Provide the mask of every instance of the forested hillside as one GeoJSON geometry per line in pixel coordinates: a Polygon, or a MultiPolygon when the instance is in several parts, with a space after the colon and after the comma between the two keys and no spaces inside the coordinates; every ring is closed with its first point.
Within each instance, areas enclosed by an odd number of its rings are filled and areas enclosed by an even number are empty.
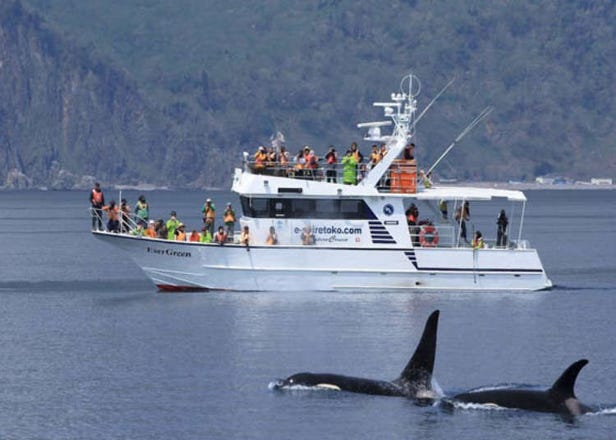
{"type": "Polygon", "coordinates": [[[330,142],[342,148],[361,137],[354,124],[381,117],[370,105],[398,88],[400,77],[412,70],[422,81],[421,105],[425,105],[452,76],[457,80],[419,124],[417,139],[419,159],[429,166],[473,117],[489,104],[496,110],[457,147],[437,171],[441,176],[468,179],[530,179],[549,172],[579,178],[616,175],[615,72],[616,56],[616,8],[611,1],[406,1],[346,0],[237,2],[172,0],[149,2],[46,0],[7,0],[0,5],[0,158],[0,182],[15,181],[16,170],[21,173],[20,182],[61,187],[83,185],[85,175],[107,182],[130,183],[147,182],[177,186],[225,186],[242,150],[252,149],[280,130],[292,152],[305,143],[322,152],[330,142]]]}

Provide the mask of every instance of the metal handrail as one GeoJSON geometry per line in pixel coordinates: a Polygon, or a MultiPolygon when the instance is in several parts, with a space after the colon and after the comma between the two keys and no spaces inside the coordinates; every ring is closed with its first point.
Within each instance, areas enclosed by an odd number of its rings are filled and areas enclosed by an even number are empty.
{"type": "MultiPolygon", "coordinates": [[[[244,160],[244,171],[253,174],[258,174],[304,180],[311,180],[324,182],[343,183],[343,172],[344,168],[341,163],[331,164],[320,164],[315,168],[311,168],[301,167],[293,163],[283,166],[275,162],[266,162],[263,164],[258,164],[253,160],[244,160]]],[[[414,161],[396,160],[385,173],[377,185],[377,189],[382,192],[390,192],[415,193],[417,175],[416,174],[416,166],[414,161]],[[396,184],[399,180],[399,173],[407,175],[407,186],[396,184]]],[[[357,183],[361,182],[370,172],[372,168],[372,163],[361,162],[357,166],[357,183]]]]}

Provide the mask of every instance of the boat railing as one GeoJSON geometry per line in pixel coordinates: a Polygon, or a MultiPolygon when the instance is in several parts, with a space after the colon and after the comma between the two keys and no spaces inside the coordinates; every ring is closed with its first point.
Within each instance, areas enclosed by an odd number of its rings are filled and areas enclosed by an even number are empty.
{"type": "MultiPolygon", "coordinates": [[[[308,167],[292,164],[284,165],[274,162],[259,163],[246,159],[244,163],[244,171],[249,173],[290,178],[292,179],[309,180],[334,183],[345,183],[344,174],[344,167],[341,163],[320,165],[313,167],[308,167]]],[[[415,160],[408,160],[396,159],[378,182],[377,187],[380,192],[403,193],[415,193],[417,186],[417,168],[415,160]]],[[[372,163],[359,163],[355,172],[356,179],[355,184],[360,182],[372,171],[372,163]]]]}
{"type": "MultiPolygon", "coordinates": [[[[459,234],[459,229],[457,225],[445,224],[437,224],[427,223],[422,225],[409,225],[408,228],[410,237],[414,247],[439,248],[466,248],[471,247],[471,241],[465,241],[459,234]]],[[[497,239],[484,239],[484,244],[486,249],[515,249],[522,250],[531,248],[528,240],[508,240],[503,243],[497,243],[497,239]]]]}
{"type": "Polygon", "coordinates": [[[126,233],[130,233],[138,227],[140,218],[136,215],[128,215],[120,210],[118,213],[118,221],[117,230],[110,231],[108,225],[108,218],[105,220],[105,209],[90,207],[89,211],[92,218],[92,230],[99,230],[98,225],[102,225],[102,230],[106,230],[110,232],[126,233]]]}

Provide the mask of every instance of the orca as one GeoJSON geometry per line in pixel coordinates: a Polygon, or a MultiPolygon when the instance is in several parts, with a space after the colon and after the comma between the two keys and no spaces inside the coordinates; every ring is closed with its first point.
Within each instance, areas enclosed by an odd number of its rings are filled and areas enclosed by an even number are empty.
{"type": "Polygon", "coordinates": [[[570,365],[553,384],[550,389],[544,390],[513,389],[509,388],[467,392],[456,395],[453,399],[460,402],[490,405],[496,405],[500,407],[507,408],[572,415],[581,415],[592,410],[577,399],[574,392],[575,381],[581,369],[589,362],[585,359],[581,359],[570,365]]]}
{"type": "Polygon", "coordinates": [[[298,373],[275,382],[270,387],[274,389],[281,390],[296,387],[308,387],[344,391],[374,395],[407,397],[421,399],[433,399],[437,397],[432,389],[431,383],[435,357],[439,310],[435,310],[427,319],[422,336],[413,355],[398,378],[392,381],[383,381],[325,373],[298,373]]]}

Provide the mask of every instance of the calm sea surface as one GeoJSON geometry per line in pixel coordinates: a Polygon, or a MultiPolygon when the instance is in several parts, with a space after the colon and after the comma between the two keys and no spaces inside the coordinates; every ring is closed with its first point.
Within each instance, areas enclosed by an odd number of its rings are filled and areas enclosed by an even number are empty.
{"type": "MultiPolygon", "coordinates": [[[[89,235],[88,192],[0,192],[0,438],[21,439],[310,439],[441,438],[445,439],[612,438],[616,435],[616,191],[561,191],[529,191],[524,235],[538,250],[549,276],[556,286],[552,291],[536,293],[286,293],[284,287],[272,293],[159,293],[123,254],[89,235]],[[437,307],[441,312],[435,378],[446,395],[480,386],[507,383],[548,387],[572,361],[585,357],[591,360],[578,377],[576,396],[599,411],[570,422],[558,416],[517,411],[456,409],[450,412],[438,406],[421,407],[406,399],[326,391],[271,392],[269,382],[299,371],[330,372],[379,379],[395,379],[412,354],[428,314],[437,307]]],[[[206,195],[212,197],[221,211],[227,201],[238,202],[227,192],[159,192],[146,193],[155,217],[166,217],[173,208],[190,228],[200,223],[200,208],[206,195]]],[[[123,194],[133,205],[139,193],[129,191],[123,194]]],[[[495,227],[496,212],[490,214],[490,227],[495,227]]]]}

